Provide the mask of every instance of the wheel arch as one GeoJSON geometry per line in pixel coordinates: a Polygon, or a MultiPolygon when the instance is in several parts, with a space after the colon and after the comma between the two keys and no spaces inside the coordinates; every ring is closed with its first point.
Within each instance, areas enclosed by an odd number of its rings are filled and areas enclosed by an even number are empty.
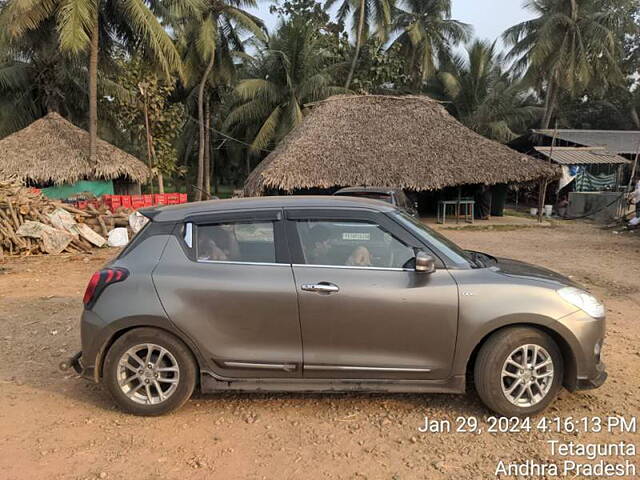
{"type": "Polygon", "coordinates": [[[534,323],[520,322],[522,323],[513,323],[497,327],[485,334],[472,350],[467,359],[466,364],[466,375],[467,379],[472,379],[476,359],[479,351],[488,339],[497,332],[512,327],[526,327],[539,330],[549,335],[558,346],[563,358],[563,385],[570,390],[574,390],[576,386],[577,370],[577,359],[574,351],[569,342],[557,331],[547,326],[534,323]]]}
{"type": "Polygon", "coordinates": [[[133,330],[143,328],[147,328],[160,330],[173,336],[185,344],[195,360],[196,366],[198,371],[196,377],[199,387],[200,372],[207,369],[205,368],[203,358],[194,342],[169,324],[155,323],[137,323],[124,325],[114,330],[111,334],[103,343],[96,356],[94,374],[94,381],[99,382],[103,373],[105,360],[108,352],[114,343],[125,334],[133,330]]]}

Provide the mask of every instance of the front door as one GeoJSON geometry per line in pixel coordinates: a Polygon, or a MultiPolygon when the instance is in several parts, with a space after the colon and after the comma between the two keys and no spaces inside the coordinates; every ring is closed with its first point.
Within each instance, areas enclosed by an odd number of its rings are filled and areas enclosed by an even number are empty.
{"type": "Polygon", "coordinates": [[[432,274],[419,273],[414,270],[415,251],[426,247],[387,216],[376,212],[329,212],[296,210],[287,213],[287,230],[294,257],[293,269],[298,293],[303,347],[304,377],[311,378],[418,379],[443,379],[449,375],[457,333],[458,301],[457,285],[443,265],[432,274]]]}
{"type": "Polygon", "coordinates": [[[216,374],[225,377],[301,377],[302,352],[296,289],[288,256],[281,210],[268,211],[224,213],[195,218],[185,223],[183,235],[171,238],[153,275],[154,282],[166,311],[175,324],[194,340],[216,374]]]}

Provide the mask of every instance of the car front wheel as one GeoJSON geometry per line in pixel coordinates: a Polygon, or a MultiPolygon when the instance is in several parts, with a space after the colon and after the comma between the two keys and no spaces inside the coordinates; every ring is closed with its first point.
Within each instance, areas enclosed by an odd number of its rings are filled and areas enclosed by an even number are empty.
{"type": "Polygon", "coordinates": [[[483,401],[491,410],[506,416],[522,416],[535,414],[545,409],[557,395],[561,387],[563,372],[562,356],[554,340],[547,334],[534,328],[524,327],[510,327],[496,332],[484,343],[479,352],[475,364],[474,374],[476,390],[483,401]]]}
{"type": "Polygon", "coordinates": [[[147,416],[161,415],[181,407],[190,397],[195,387],[197,368],[191,353],[184,343],[169,333],[154,328],[139,328],[128,332],[114,342],[107,354],[104,365],[103,382],[120,408],[130,413],[147,416]]]}

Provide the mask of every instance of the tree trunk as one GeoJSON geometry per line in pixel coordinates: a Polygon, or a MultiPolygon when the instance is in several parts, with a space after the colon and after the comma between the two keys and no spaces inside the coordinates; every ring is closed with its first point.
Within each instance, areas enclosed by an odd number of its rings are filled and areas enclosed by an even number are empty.
{"type": "Polygon", "coordinates": [[[99,14],[96,10],[96,16],[90,32],[90,42],[89,75],[89,137],[90,141],[89,148],[89,156],[92,163],[96,162],[97,152],[97,140],[98,136],[97,132],[98,124],[97,86],[98,66],[99,44],[99,14]]]}
{"type": "Polygon", "coordinates": [[[204,94],[207,80],[213,68],[215,59],[215,50],[214,50],[201,80],[198,93],[198,109],[199,133],[198,171],[197,172],[195,201],[201,201],[203,193],[201,189],[203,184],[204,172],[205,142],[206,144],[204,109],[204,94]]]}
{"type": "Polygon", "coordinates": [[[354,75],[358,60],[361,48],[365,17],[365,0],[360,0],[360,13],[358,23],[355,52],[345,86],[346,89],[349,89],[354,75]]]}
{"type": "Polygon", "coordinates": [[[548,83],[547,94],[545,100],[544,114],[541,126],[542,129],[548,129],[550,125],[556,106],[557,94],[557,88],[555,84],[554,80],[550,79],[548,83]]]}
{"type": "Polygon", "coordinates": [[[163,194],[165,193],[164,186],[164,179],[163,175],[159,170],[157,175],[158,177],[158,186],[159,194],[163,194]]]}
{"type": "MultiPolygon", "coordinates": [[[[215,171],[216,173],[215,164],[215,154],[216,150],[214,149],[210,151],[210,169],[209,180],[210,178],[209,187],[209,195],[213,191],[214,195],[218,193],[216,178],[215,171]]],[[[210,124],[213,120],[213,112],[210,112],[210,124]]],[[[211,108],[215,108],[215,102],[211,108]]]]}
{"type": "Polygon", "coordinates": [[[547,180],[541,180],[539,189],[538,210],[538,223],[542,223],[543,219],[544,209],[546,197],[547,187],[548,183],[547,180]]]}
{"type": "MultiPolygon", "coordinates": [[[[154,166],[153,163],[153,142],[151,133],[150,126],[148,111],[148,101],[147,92],[145,88],[141,88],[141,92],[143,96],[144,117],[145,127],[145,132],[147,151],[147,161],[149,169],[152,171],[154,166]]],[[[153,182],[153,174],[149,181],[151,193],[154,193],[153,182]]],[[[163,191],[159,191],[160,194],[164,193],[163,191]]],[[[159,188],[161,183],[159,179],[159,188]]]]}
{"type": "Polygon", "coordinates": [[[211,136],[210,127],[211,123],[210,110],[210,98],[208,95],[204,106],[205,122],[205,151],[203,175],[203,184],[201,188],[204,192],[207,200],[211,198],[211,136]]]}
{"type": "Polygon", "coordinates": [[[640,117],[637,108],[633,105],[630,110],[631,117],[634,124],[636,128],[640,129],[640,117]]]}

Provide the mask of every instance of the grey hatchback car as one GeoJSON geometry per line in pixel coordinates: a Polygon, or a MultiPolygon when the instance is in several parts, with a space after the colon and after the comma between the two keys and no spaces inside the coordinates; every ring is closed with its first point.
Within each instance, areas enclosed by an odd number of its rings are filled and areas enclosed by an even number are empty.
{"type": "Polygon", "coordinates": [[[463,393],[471,380],[482,401],[492,410],[507,416],[533,414],[547,407],[563,385],[570,390],[600,387],[607,377],[600,356],[605,333],[604,306],[569,279],[551,271],[519,262],[464,250],[410,216],[385,202],[344,197],[302,197],[288,196],[212,201],[142,210],[150,221],[114,261],[93,275],[86,290],[81,325],[82,351],[61,365],[106,386],[121,409],[140,415],[160,415],[182,406],[194,391],[347,391],[463,393]]]}

